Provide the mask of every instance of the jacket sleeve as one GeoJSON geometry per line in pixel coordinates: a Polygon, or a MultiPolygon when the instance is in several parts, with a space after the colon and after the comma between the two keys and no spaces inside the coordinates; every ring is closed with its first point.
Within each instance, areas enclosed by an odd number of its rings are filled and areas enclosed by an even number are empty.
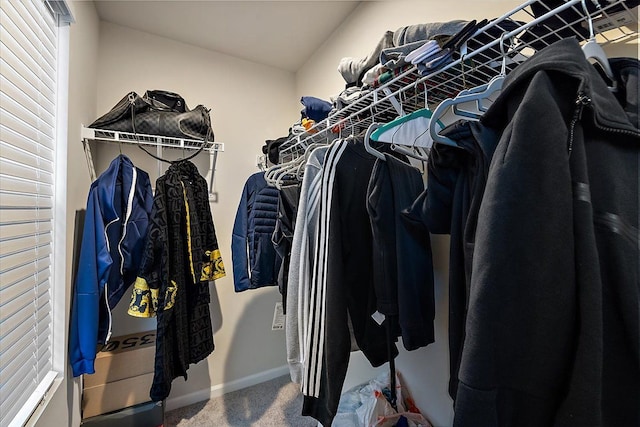
{"type": "Polygon", "coordinates": [[[233,269],[234,287],[236,292],[240,292],[250,288],[249,264],[248,253],[248,232],[249,184],[248,180],[244,187],[236,215],[232,233],[232,257],[233,269]]]}
{"type": "Polygon", "coordinates": [[[141,317],[146,318],[155,316],[158,309],[158,296],[161,285],[162,261],[162,250],[166,242],[162,225],[166,225],[166,210],[164,206],[164,186],[159,179],[156,188],[156,194],[153,198],[147,237],[138,274],[134,283],[130,302],[128,310],[128,314],[134,317],[141,317]]]}
{"type": "Polygon", "coordinates": [[[305,174],[303,179],[291,248],[291,255],[287,283],[285,326],[287,357],[292,382],[300,384],[302,380],[303,349],[306,323],[304,310],[306,305],[304,300],[307,292],[303,291],[302,287],[307,285],[310,280],[309,276],[308,243],[308,236],[307,216],[309,188],[314,180],[311,176],[316,176],[317,171],[311,171],[312,165],[308,163],[305,168],[305,174]]]}
{"type": "Polygon", "coordinates": [[[92,190],[89,195],[80,254],[80,258],[72,308],[69,344],[69,355],[74,376],[94,373],[94,361],[96,356],[99,315],[99,299],[108,275],[112,262],[108,249],[101,212],[97,196],[97,192],[92,190]]]}
{"type": "Polygon", "coordinates": [[[460,370],[454,425],[552,425],[555,408],[562,397],[571,368],[576,330],[576,302],[577,294],[574,255],[574,213],[571,175],[569,166],[567,117],[571,118],[572,104],[560,101],[568,97],[559,91],[571,90],[570,84],[556,90],[545,72],[534,77],[528,87],[519,89],[510,95],[507,113],[512,114],[494,155],[479,214],[473,263],[465,341],[460,370]]]}
{"type": "MultiPolygon", "coordinates": [[[[218,242],[210,204],[208,200],[208,196],[205,196],[204,205],[202,209],[204,217],[204,227],[206,242],[203,264],[200,281],[213,281],[222,278],[226,276],[226,272],[218,242]]],[[[199,180],[203,194],[207,195],[207,183],[201,176],[199,180]]]]}

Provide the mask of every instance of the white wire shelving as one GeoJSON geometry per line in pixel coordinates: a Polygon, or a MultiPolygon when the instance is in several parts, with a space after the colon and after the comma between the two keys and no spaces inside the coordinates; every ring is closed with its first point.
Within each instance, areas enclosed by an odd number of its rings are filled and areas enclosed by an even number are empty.
{"type": "MultiPolygon", "coordinates": [[[[81,136],[91,180],[94,181],[96,177],[95,167],[91,150],[90,142],[125,144],[140,145],[156,147],[155,156],[162,158],[164,148],[193,151],[200,150],[203,144],[203,140],[180,138],[157,135],[141,134],[119,131],[89,128],[82,125],[81,136]]],[[[208,171],[205,177],[209,186],[209,196],[211,201],[217,201],[217,193],[214,192],[214,178],[218,152],[224,151],[224,143],[211,141],[206,141],[202,150],[209,154],[209,166],[208,171]]],[[[161,170],[160,162],[158,162],[158,174],[161,170]]]]}
{"type": "Polygon", "coordinates": [[[503,56],[506,56],[507,72],[539,50],[563,38],[574,37],[583,42],[588,38],[588,23],[591,18],[598,42],[602,45],[624,42],[638,38],[638,8],[629,8],[624,0],[570,0],[558,2],[559,7],[551,8],[541,0],[530,0],[481,27],[462,47],[453,62],[427,75],[421,75],[415,65],[402,69],[386,82],[365,92],[361,97],[341,109],[332,111],[327,119],[319,122],[306,133],[293,136],[280,147],[281,163],[293,160],[303,155],[306,148],[314,143],[330,141],[342,135],[361,134],[372,122],[385,123],[398,117],[426,107],[433,108],[445,99],[455,97],[460,91],[487,83],[500,72],[503,56]],[[501,39],[509,44],[501,47],[501,39]]]}

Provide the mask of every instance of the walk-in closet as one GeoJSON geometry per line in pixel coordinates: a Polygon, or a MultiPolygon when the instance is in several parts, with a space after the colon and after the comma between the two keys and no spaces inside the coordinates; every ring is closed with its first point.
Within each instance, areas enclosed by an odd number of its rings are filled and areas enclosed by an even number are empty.
{"type": "Polygon", "coordinates": [[[1,0],[0,9],[0,426],[118,426],[463,427],[548,426],[640,427],[640,164],[638,0],[346,1],[1,0]]]}

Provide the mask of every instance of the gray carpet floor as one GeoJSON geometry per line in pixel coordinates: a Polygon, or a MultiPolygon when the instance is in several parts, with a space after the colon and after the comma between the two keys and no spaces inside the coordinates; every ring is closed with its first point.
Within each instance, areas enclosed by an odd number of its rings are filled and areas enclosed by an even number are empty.
{"type": "Polygon", "coordinates": [[[302,397],[298,385],[290,382],[290,377],[286,375],[264,383],[223,395],[213,399],[170,411],[165,414],[165,427],[193,427],[197,426],[218,427],[317,427],[318,423],[314,419],[300,415],[302,407],[302,397]]]}

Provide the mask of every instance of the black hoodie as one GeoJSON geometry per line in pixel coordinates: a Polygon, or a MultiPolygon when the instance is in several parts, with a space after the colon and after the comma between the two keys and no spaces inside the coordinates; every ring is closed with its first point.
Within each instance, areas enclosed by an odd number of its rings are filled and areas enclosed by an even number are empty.
{"type": "Polygon", "coordinates": [[[460,368],[454,426],[640,426],[640,274],[639,189],[640,134],[638,122],[638,60],[610,61],[618,77],[619,89],[615,96],[585,57],[575,39],[564,39],[542,50],[508,75],[502,93],[481,121],[502,135],[493,157],[478,220],[464,349],[460,368]]]}

